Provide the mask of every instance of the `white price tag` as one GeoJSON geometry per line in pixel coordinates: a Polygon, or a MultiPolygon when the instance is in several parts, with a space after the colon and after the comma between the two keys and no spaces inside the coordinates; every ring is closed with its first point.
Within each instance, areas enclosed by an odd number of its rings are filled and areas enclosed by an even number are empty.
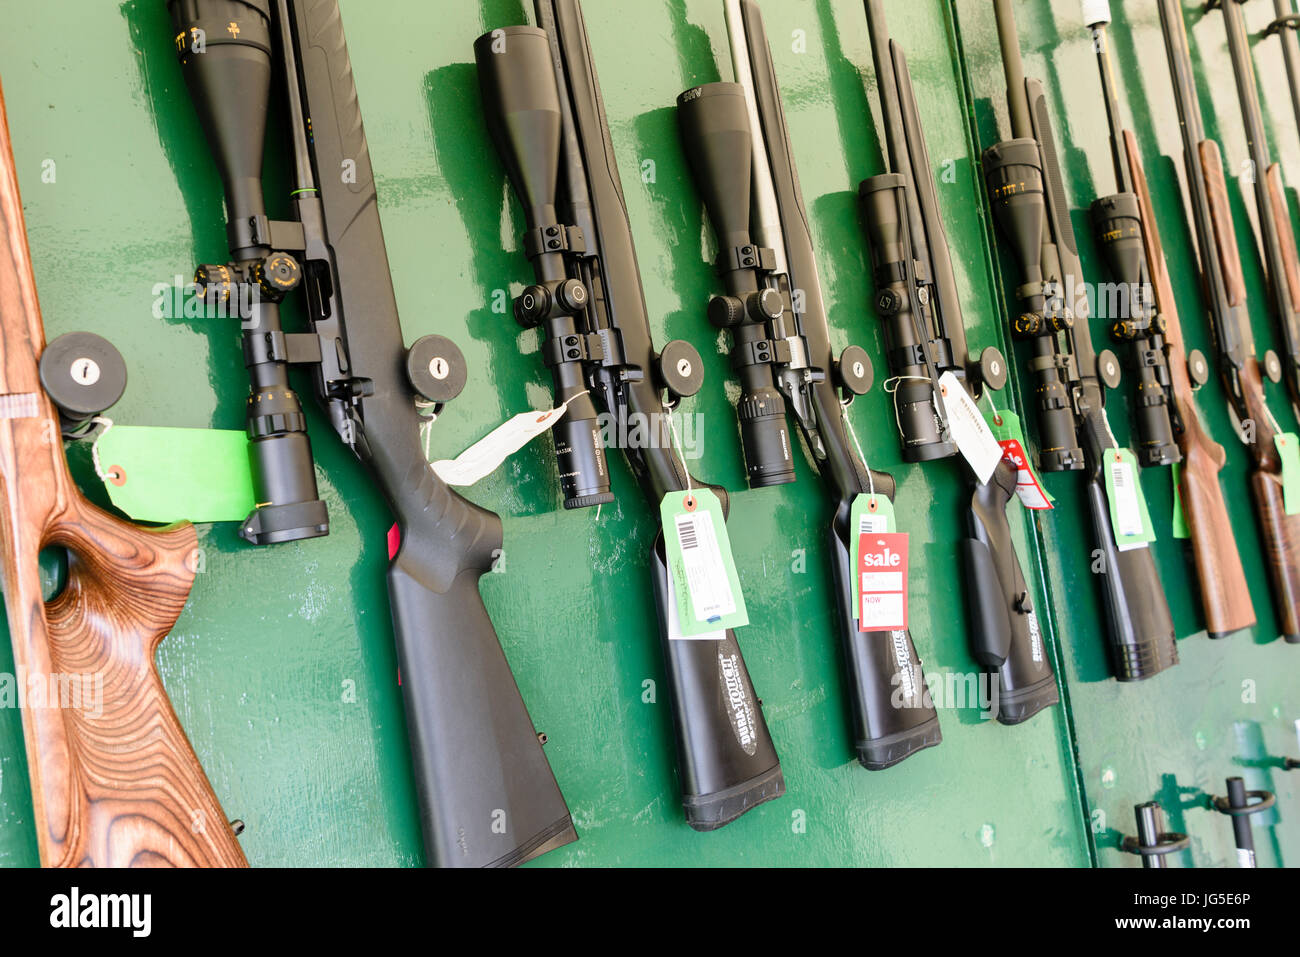
{"type": "Polygon", "coordinates": [[[433,471],[448,485],[463,487],[472,485],[493,472],[509,457],[534,438],[549,429],[567,410],[567,402],[546,412],[534,411],[519,414],[508,420],[465,450],[453,460],[440,460],[432,463],[433,471]]]}
{"type": "Polygon", "coordinates": [[[974,400],[954,374],[950,371],[944,373],[939,380],[943,404],[951,436],[959,450],[969,463],[981,484],[987,483],[1002,458],[1003,450],[982,416],[974,400]]]}

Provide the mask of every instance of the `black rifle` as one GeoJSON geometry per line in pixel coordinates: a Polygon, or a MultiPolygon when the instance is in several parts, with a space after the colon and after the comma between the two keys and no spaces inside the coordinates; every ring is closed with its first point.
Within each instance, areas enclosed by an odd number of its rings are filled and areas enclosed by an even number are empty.
{"type": "Polygon", "coordinates": [[[1205,431],[1193,392],[1210,378],[1209,364],[1199,349],[1187,352],[1166,263],[1134,135],[1123,129],[1110,50],[1108,0],[1085,0],[1084,10],[1097,56],[1109,126],[1118,193],[1097,199],[1092,206],[1092,220],[1113,276],[1120,280],[1127,312],[1111,324],[1114,335],[1132,342],[1138,383],[1134,398],[1140,451],[1147,466],[1182,459],[1178,493],[1186,520],[1208,634],[1217,639],[1254,624],[1254,611],[1218,475],[1226,459],[1225,450],[1205,431]],[[1172,426],[1175,445],[1170,460],[1164,444],[1172,426]]]}
{"type": "MultiPolygon", "coordinates": [[[[1286,515],[1281,461],[1274,439],[1281,430],[1266,403],[1261,364],[1257,358],[1246,298],[1246,287],[1236,240],[1219,145],[1206,137],[1179,0],[1159,0],[1159,11],[1183,141],[1186,184],[1197,242],[1202,286],[1208,306],[1223,384],[1242,440],[1247,446],[1254,468],[1251,481],[1259,527],[1264,542],[1280,629],[1288,642],[1300,642],[1300,516],[1286,515]]],[[[1278,359],[1270,350],[1264,363],[1280,376],[1278,359]]]]}
{"type": "Polygon", "coordinates": [[[1148,546],[1120,550],[1112,528],[1103,478],[1103,452],[1117,445],[1107,421],[1099,375],[1117,384],[1118,363],[1112,354],[1096,355],[1089,334],[1087,297],[1078,293],[1083,277],[1042,82],[1024,77],[1011,0],[996,0],[995,8],[1013,138],[984,150],[982,162],[994,215],[1020,264],[1022,280],[1016,291],[1024,309],[1012,323],[1013,334],[1031,343],[1038,410],[1039,464],[1044,471],[1085,470],[1094,541],[1102,564],[1101,579],[1114,677],[1122,681],[1146,679],[1177,663],[1175,636],[1168,603],[1148,546]]]}
{"type": "MultiPolygon", "coordinates": [[[[516,25],[492,31],[476,40],[475,53],[487,123],[525,214],[524,246],[538,280],[515,300],[515,316],[523,326],[541,326],[544,356],[561,400],[586,389],[624,436],[633,422],[645,441],[623,451],[647,498],[656,508],[666,496],[708,486],[727,505],[726,491],[691,478],[674,448],[669,413],[681,398],[696,393],[702,380],[700,355],[685,342],[669,342],[660,353],[654,347],[626,208],[580,6],[576,0],[536,0],[537,28],[516,25]]],[[[713,830],[785,792],[779,761],[733,631],[718,640],[682,640],[669,634],[670,611],[665,547],[662,532],[655,537],[651,560],[678,752],[678,766],[687,822],[696,830],[713,830]]],[[[560,472],[579,471],[564,486],[566,508],[594,504],[608,498],[609,481],[593,404],[572,402],[565,418],[575,420],[567,432],[555,435],[560,472]]]]}
{"type": "Polygon", "coordinates": [[[859,762],[869,769],[884,769],[942,740],[936,712],[928,702],[921,665],[907,630],[860,632],[851,545],[859,531],[849,527],[854,498],[872,494],[894,501],[894,478],[868,469],[851,442],[843,405],[870,385],[870,363],[863,349],[851,346],[835,361],[813,249],[766,35],[758,7],[748,0],[725,0],[736,83],[713,83],[682,92],[677,101],[682,141],[719,244],[718,269],[727,293],[709,303],[709,319],[732,332],[732,360],[744,389],[738,410],[752,485],[772,484],[767,476],[793,470],[784,415],[788,399],[814,463],[830,491],[834,510],[827,538],[837,587],[841,641],[848,672],[851,721],[859,762]]]}
{"type": "Polygon", "coordinates": [[[258,509],[244,525],[243,536],[259,544],[326,533],[325,505],[318,501],[305,421],[286,373],[291,362],[310,366],[319,399],[339,435],[373,475],[396,517],[400,541],[387,578],[427,859],[431,865],[514,865],[576,839],[576,832],[479,594],[478,582],[503,542],[500,519],[453,493],[430,469],[422,448],[417,394],[439,407],[465,382],[463,360],[451,342],[433,335],[405,348],[379,218],[373,173],[336,0],[168,0],[182,72],[224,184],[232,263],[200,267],[197,280],[210,302],[252,302],[242,339],[251,382],[248,427],[258,509]],[[268,219],[261,176],[273,78],[285,84],[278,98],[294,172],[288,222],[268,219]],[[302,289],[311,332],[285,333],[280,327],[279,302],[294,289],[302,289]]]}
{"type": "Polygon", "coordinates": [[[1279,164],[1271,162],[1250,50],[1239,0],[1210,0],[1206,8],[1221,7],[1251,162],[1255,174],[1252,178],[1268,292],[1275,325],[1283,344],[1282,368],[1293,404],[1300,409],[1300,262],[1279,164]]]}
{"type": "MultiPolygon", "coordinates": [[[[904,460],[916,463],[960,456],[953,438],[941,377],[949,372],[974,400],[984,388],[1001,390],[1007,379],[1007,362],[996,347],[985,348],[976,363],[968,352],[963,316],[921,121],[904,52],[889,36],[882,0],[866,0],[866,10],[886,137],[886,173],[865,179],[859,190],[877,290],[876,307],[883,326],[889,368],[898,381],[894,394],[904,460]]],[[[1058,693],[1005,512],[1016,491],[1018,468],[1002,458],[986,482],[961,458],[961,469],[971,492],[964,522],[966,533],[959,546],[964,565],[971,649],[980,666],[999,680],[998,721],[1017,724],[1058,701],[1058,693]]]]}

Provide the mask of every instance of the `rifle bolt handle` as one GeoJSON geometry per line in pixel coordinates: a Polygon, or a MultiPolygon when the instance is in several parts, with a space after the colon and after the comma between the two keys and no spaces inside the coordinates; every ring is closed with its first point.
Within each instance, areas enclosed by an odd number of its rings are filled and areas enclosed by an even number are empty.
{"type": "Polygon", "coordinates": [[[1208,362],[1204,354],[1198,349],[1193,349],[1187,358],[1187,367],[1189,376],[1194,385],[1198,388],[1206,384],[1211,376],[1208,362]]]}

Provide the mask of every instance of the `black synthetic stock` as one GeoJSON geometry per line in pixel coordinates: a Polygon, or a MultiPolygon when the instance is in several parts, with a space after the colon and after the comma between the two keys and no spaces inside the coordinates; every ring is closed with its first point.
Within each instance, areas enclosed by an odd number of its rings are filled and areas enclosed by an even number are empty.
{"type": "Polygon", "coordinates": [[[743,0],[740,5],[755,88],[754,93],[772,175],[790,273],[790,287],[803,293],[802,329],[811,367],[826,372],[824,379],[809,386],[816,431],[805,428],[804,435],[816,465],[831,494],[834,511],[829,536],[840,610],[840,636],[849,671],[851,712],[860,762],[872,770],[886,767],[941,741],[937,715],[921,692],[925,681],[909,631],[859,633],[854,601],[856,570],[851,570],[849,514],[854,496],[872,491],[894,501],[895,484],[891,475],[868,470],[851,445],[840,400],[831,373],[834,361],[811,236],[761,14],[756,4],[743,0]],[[891,702],[896,692],[910,687],[921,699],[900,708],[891,702]]]}
{"type": "MultiPolygon", "coordinates": [[[[274,46],[287,35],[293,48],[280,49],[285,96],[311,124],[312,136],[291,129],[298,177],[312,177],[318,187],[302,181],[293,201],[296,223],[262,225],[257,229],[297,235],[310,321],[325,356],[313,366],[318,394],[338,432],[372,473],[395,515],[401,542],[388,576],[398,658],[428,863],[439,865],[503,865],[521,862],[577,837],[478,592],[476,583],[502,542],[499,518],[457,496],[429,469],[420,440],[421,423],[404,370],[406,355],[378,212],[373,173],[336,0],[282,0],[276,4],[274,46]],[[354,165],[355,177],[345,183],[339,174],[345,160],[354,165]],[[348,320],[355,321],[359,334],[348,335],[348,320]]],[[[174,0],[193,14],[213,0],[174,0]]],[[[265,116],[252,116],[252,128],[265,128],[265,116]]],[[[245,102],[242,107],[255,115],[259,104],[245,102]]]]}
{"type": "Polygon", "coordinates": [[[429,862],[438,865],[516,864],[577,838],[570,817],[477,590],[478,577],[489,568],[501,541],[499,518],[454,494],[428,466],[420,437],[421,423],[404,372],[405,349],[384,243],[370,158],[336,0],[295,0],[293,7],[306,115],[312,118],[312,152],[326,234],[335,257],[337,315],[353,374],[371,381],[374,393],[360,400],[355,451],[375,476],[396,517],[401,541],[388,576],[399,659],[411,663],[401,676],[429,862]],[[355,182],[344,183],[338,173],[346,159],[355,161],[355,182]],[[477,697],[449,689],[456,682],[479,687],[477,697]],[[347,335],[346,320],[357,322],[357,335],[347,335]]]}
{"type": "Polygon", "coordinates": [[[997,720],[1004,724],[1018,724],[1059,700],[1055,679],[1014,544],[1006,512],[1015,495],[1017,468],[1003,459],[987,483],[970,482],[970,504],[966,519],[967,536],[961,543],[967,587],[967,602],[972,654],[985,670],[997,674],[998,684],[997,720]]]}

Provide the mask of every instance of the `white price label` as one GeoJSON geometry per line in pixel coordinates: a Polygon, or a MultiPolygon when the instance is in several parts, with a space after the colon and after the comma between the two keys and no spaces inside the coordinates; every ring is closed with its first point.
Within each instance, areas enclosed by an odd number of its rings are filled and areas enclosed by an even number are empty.
{"type": "Polygon", "coordinates": [[[1002,458],[1003,450],[986,423],[975,402],[959,379],[950,371],[944,373],[939,380],[950,435],[982,484],[987,483],[1002,458]]]}

